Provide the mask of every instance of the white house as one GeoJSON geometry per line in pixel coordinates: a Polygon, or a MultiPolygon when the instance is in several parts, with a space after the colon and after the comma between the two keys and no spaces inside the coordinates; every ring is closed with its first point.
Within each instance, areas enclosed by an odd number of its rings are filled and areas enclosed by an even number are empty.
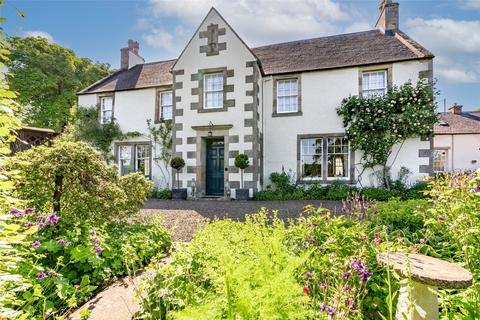
{"type": "Polygon", "coordinates": [[[480,165],[480,113],[462,111],[462,106],[455,104],[445,113],[440,114],[439,121],[434,127],[434,157],[433,168],[435,172],[476,170],[480,165]]]}
{"type": "MultiPolygon", "coordinates": [[[[235,155],[245,152],[249,157],[251,166],[245,170],[245,186],[252,193],[265,187],[272,172],[290,171],[300,184],[316,181],[326,184],[339,179],[355,184],[370,185],[377,183],[371,171],[358,178],[362,169],[359,151],[352,151],[344,134],[344,127],[336,112],[343,98],[353,95],[383,95],[388,87],[423,78],[433,79],[433,55],[399,29],[398,3],[385,0],[380,4],[380,13],[374,30],[276,44],[255,48],[250,48],[214,8],[210,10],[177,59],[147,63],[140,57],[138,43],[130,40],[127,48],[121,49],[121,69],[78,93],[80,107],[99,106],[101,121],[117,120],[123,131],[140,131],[143,136],[115,143],[116,161],[122,173],[132,170],[142,170],[161,187],[172,186],[170,170],[152,160],[152,156],[160,147],[151,145],[146,124],[147,120],[171,119],[173,123],[173,153],[186,159],[186,166],[180,174],[180,184],[199,197],[207,195],[234,196],[234,189],[240,187],[240,173],[234,165],[235,155]]],[[[396,148],[389,163],[393,177],[403,166],[412,171],[411,182],[432,172],[432,142],[415,138],[396,148]]]]}

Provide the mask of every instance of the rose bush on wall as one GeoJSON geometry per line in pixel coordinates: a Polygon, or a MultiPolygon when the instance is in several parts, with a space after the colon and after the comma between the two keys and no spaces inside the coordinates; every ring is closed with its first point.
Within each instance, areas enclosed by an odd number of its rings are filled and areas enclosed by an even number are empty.
{"type": "Polygon", "coordinates": [[[382,177],[384,186],[389,188],[388,169],[387,161],[392,153],[393,145],[401,144],[407,139],[416,137],[429,138],[433,135],[433,125],[437,122],[436,107],[434,99],[435,93],[431,83],[422,79],[414,86],[410,81],[399,87],[390,88],[385,96],[366,99],[356,96],[352,96],[344,99],[337,111],[338,115],[342,118],[347,137],[353,150],[363,151],[362,160],[363,171],[368,168],[373,169],[377,166],[381,166],[383,173],[382,177]]]}

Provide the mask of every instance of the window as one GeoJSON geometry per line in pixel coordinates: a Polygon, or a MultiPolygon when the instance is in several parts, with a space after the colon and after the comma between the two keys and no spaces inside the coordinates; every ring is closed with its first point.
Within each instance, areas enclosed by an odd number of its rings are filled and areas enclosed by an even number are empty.
{"type": "Polygon", "coordinates": [[[113,97],[109,96],[110,97],[101,97],[100,100],[101,113],[100,116],[100,123],[102,124],[109,123],[112,121],[113,117],[113,97]]]}
{"type": "Polygon", "coordinates": [[[329,137],[327,141],[327,170],[328,178],[348,178],[349,174],[349,147],[347,139],[344,137],[329,137]]]}
{"type": "Polygon", "coordinates": [[[362,94],[363,98],[370,98],[376,96],[382,96],[386,94],[387,88],[387,73],[386,69],[381,71],[363,72],[362,77],[362,94]]]}
{"type": "Polygon", "coordinates": [[[323,138],[314,138],[312,139],[305,139],[301,140],[301,176],[306,179],[313,178],[322,178],[323,147],[323,138]]]}
{"type": "Polygon", "coordinates": [[[118,166],[119,164],[120,175],[125,175],[131,172],[132,171],[131,167],[132,161],[131,146],[129,145],[120,145],[118,151],[119,160],[118,166]]]}
{"type": "Polygon", "coordinates": [[[447,158],[448,153],[447,149],[435,149],[433,152],[433,168],[434,172],[443,172],[447,171],[447,164],[448,156],[447,158]]]}
{"type": "Polygon", "coordinates": [[[298,111],[298,83],[297,79],[289,79],[287,80],[279,80],[276,82],[277,88],[277,99],[276,103],[277,113],[292,113],[298,111]]]}
{"type": "Polygon", "coordinates": [[[145,176],[149,177],[150,175],[150,146],[148,145],[135,145],[136,154],[135,171],[139,172],[143,172],[145,176]]]}
{"type": "Polygon", "coordinates": [[[160,92],[160,104],[161,118],[164,120],[170,120],[172,119],[173,99],[172,91],[163,91],[165,92],[160,92]]]}
{"type": "Polygon", "coordinates": [[[135,171],[141,172],[147,177],[151,177],[151,146],[148,144],[128,144],[123,145],[121,144],[117,146],[118,161],[119,171],[122,176],[135,171]]]}
{"type": "Polygon", "coordinates": [[[206,109],[223,108],[224,92],[223,93],[224,79],[223,74],[209,74],[204,76],[204,108],[206,109]]]}

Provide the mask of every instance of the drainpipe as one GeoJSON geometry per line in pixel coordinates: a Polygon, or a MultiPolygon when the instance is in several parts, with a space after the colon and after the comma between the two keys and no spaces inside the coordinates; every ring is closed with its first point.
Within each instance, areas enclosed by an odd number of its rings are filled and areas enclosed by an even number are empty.
{"type": "Polygon", "coordinates": [[[452,156],[452,162],[451,160],[452,166],[451,170],[454,171],[454,153],[455,155],[454,150],[454,136],[452,133],[451,138],[452,136],[451,141],[452,149],[451,147],[452,152],[450,153],[452,153],[451,158],[452,156]]]}

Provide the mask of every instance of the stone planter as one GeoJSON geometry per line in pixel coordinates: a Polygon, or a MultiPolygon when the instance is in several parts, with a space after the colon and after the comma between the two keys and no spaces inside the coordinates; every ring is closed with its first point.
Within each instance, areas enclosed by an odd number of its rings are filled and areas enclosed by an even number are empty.
{"type": "Polygon", "coordinates": [[[178,188],[176,189],[172,189],[172,200],[186,200],[187,198],[187,189],[185,188],[178,188]]]}
{"type": "Polygon", "coordinates": [[[249,200],[249,189],[235,189],[235,199],[238,200],[249,200]]]}

